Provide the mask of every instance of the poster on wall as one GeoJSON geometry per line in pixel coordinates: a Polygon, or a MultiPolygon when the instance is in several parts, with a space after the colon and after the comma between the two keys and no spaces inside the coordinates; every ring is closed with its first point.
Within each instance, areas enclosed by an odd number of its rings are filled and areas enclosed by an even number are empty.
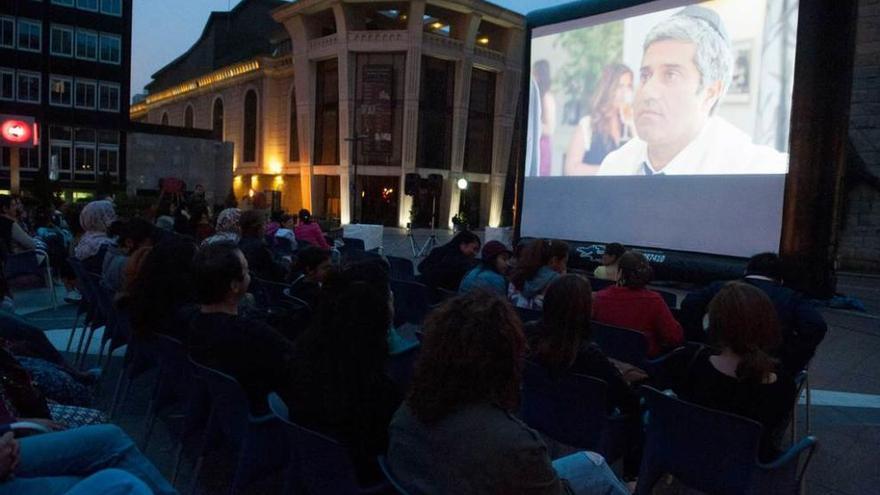
{"type": "Polygon", "coordinates": [[[392,99],[393,83],[393,65],[366,65],[362,73],[362,98],[360,111],[361,119],[360,133],[366,136],[362,144],[362,151],[366,154],[391,154],[392,150],[393,115],[392,99]]]}

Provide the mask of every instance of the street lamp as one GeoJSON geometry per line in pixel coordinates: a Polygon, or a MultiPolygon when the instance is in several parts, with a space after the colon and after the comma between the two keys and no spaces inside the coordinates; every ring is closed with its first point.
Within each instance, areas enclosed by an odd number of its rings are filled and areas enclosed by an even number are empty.
{"type": "Polygon", "coordinates": [[[457,186],[461,191],[467,190],[469,184],[466,178],[459,178],[457,182],[457,186]]]}

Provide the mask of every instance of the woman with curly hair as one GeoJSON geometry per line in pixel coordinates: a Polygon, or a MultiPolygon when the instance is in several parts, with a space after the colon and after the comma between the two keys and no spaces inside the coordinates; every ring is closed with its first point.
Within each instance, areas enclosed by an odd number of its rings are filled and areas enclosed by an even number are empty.
{"type": "Polygon", "coordinates": [[[424,325],[425,333],[422,350],[408,398],[391,421],[388,458],[391,471],[408,492],[427,494],[453,493],[458,494],[578,494],[582,493],[627,494],[626,489],[597,453],[579,452],[552,462],[540,436],[513,415],[519,402],[522,362],[527,347],[520,321],[510,304],[501,298],[483,291],[476,291],[449,300],[429,316],[424,325]]]}

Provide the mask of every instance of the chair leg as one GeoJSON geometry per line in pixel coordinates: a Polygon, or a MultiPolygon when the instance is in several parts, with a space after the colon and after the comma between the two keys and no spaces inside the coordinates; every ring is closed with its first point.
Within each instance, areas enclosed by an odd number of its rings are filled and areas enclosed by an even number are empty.
{"type": "Polygon", "coordinates": [[[80,360],[78,366],[81,371],[84,367],[88,354],[88,353],[96,328],[92,326],[89,331],[88,336],[86,339],[85,347],[80,355],[80,360]]]}
{"type": "Polygon", "coordinates": [[[82,350],[85,339],[89,330],[90,324],[85,324],[82,331],[76,352],[74,358],[73,366],[78,368],[79,361],[81,357],[82,350]]]}
{"type": "Polygon", "coordinates": [[[805,390],[806,394],[805,407],[805,431],[807,435],[811,435],[811,389],[808,376],[805,380],[805,390]]]}
{"type": "Polygon", "coordinates": [[[80,315],[79,312],[77,312],[68,340],[66,347],[65,352],[70,352],[71,347],[77,328],[80,315]]]}
{"type": "Polygon", "coordinates": [[[124,364],[116,383],[110,405],[108,409],[108,414],[110,418],[113,418],[120,396],[120,392],[122,389],[122,385],[125,379],[129,376],[128,384],[130,385],[131,381],[128,370],[129,369],[124,364]]]}

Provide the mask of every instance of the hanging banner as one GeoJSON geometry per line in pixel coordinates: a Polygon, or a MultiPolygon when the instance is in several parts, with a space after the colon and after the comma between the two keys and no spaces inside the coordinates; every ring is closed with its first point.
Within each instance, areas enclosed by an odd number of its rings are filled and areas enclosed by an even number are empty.
{"type": "Polygon", "coordinates": [[[361,81],[362,85],[362,99],[359,111],[361,118],[360,132],[367,137],[362,144],[362,150],[364,154],[390,154],[392,150],[393,116],[392,100],[393,96],[393,65],[367,65],[363,68],[361,81]]]}

